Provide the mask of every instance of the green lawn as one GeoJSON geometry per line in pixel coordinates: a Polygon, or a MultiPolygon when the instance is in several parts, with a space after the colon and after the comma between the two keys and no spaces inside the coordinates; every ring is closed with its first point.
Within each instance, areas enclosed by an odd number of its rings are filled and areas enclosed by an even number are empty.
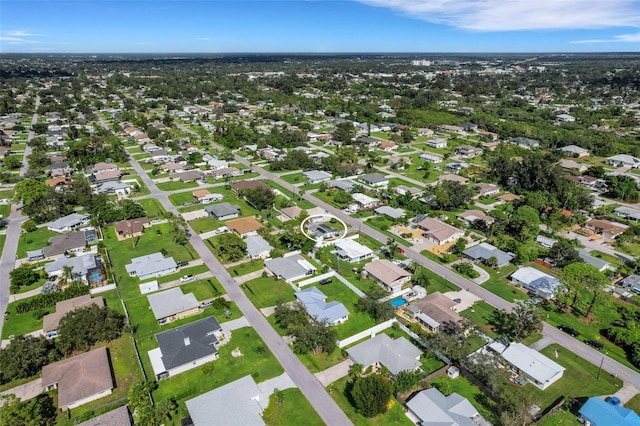
{"type": "Polygon", "coordinates": [[[443,375],[430,382],[432,386],[437,388],[445,395],[449,395],[455,392],[468,399],[472,404],[485,419],[489,421],[495,421],[494,416],[496,412],[496,403],[488,397],[475,385],[470,382],[465,378],[461,376],[455,379],[451,379],[447,376],[443,375]]]}
{"type": "Polygon", "coordinates": [[[473,306],[460,312],[460,315],[471,320],[473,323],[477,325],[482,332],[490,337],[494,338],[498,337],[489,324],[490,321],[496,309],[484,301],[476,301],[473,306]]]}
{"type": "Polygon", "coordinates": [[[166,191],[170,191],[191,188],[195,188],[199,186],[197,182],[184,182],[177,180],[175,181],[165,182],[161,183],[157,183],[156,186],[161,190],[166,191]]]}
{"type": "Polygon", "coordinates": [[[4,234],[0,234],[0,253],[2,253],[3,247],[6,239],[6,235],[4,234]]]}
{"type": "Polygon", "coordinates": [[[298,388],[290,388],[282,391],[282,402],[276,401],[275,395],[271,395],[268,408],[263,412],[263,419],[268,426],[308,425],[312,426],[316,425],[321,426],[325,424],[298,388]]]}
{"type": "Polygon", "coordinates": [[[0,204],[0,218],[5,218],[9,216],[10,214],[11,208],[11,204],[0,204]]]}
{"type": "Polygon", "coordinates": [[[13,189],[10,189],[6,190],[1,190],[0,193],[0,199],[13,199],[14,194],[14,190],[13,189]]]}
{"type": "MultiPolygon", "coordinates": [[[[125,332],[120,338],[106,344],[107,349],[108,348],[116,384],[112,394],[70,410],[71,412],[59,411],[56,421],[57,425],[71,426],[76,424],[75,418],[87,419],[96,415],[114,408],[113,403],[121,400],[127,397],[128,390],[133,383],[143,379],[143,375],[136,357],[131,336],[125,332]]],[[[100,346],[105,346],[104,344],[97,344],[100,346]]]]}
{"type": "Polygon", "coordinates": [[[41,249],[47,245],[50,238],[59,234],[49,230],[45,227],[41,227],[29,233],[22,233],[19,239],[17,251],[17,258],[22,258],[26,257],[28,251],[41,249]]]}
{"type": "MultiPolygon", "coordinates": [[[[299,196],[295,194],[290,190],[277,183],[270,180],[264,180],[264,182],[273,188],[278,190],[289,198],[293,200],[297,200],[299,196]]],[[[297,204],[300,208],[305,209],[310,209],[316,206],[310,202],[306,200],[300,200],[297,204]]]]}
{"type": "MultiPolygon", "coordinates": [[[[186,203],[194,203],[194,198],[192,192],[194,191],[188,191],[186,192],[182,192],[169,195],[169,199],[172,204],[176,206],[182,206],[186,203]]],[[[215,192],[218,192],[217,188],[215,192]]]]}
{"type": "Polygon", "coordinates": [[[214,285],[215,278],[211,278],[206,280],[200,280],[181,285],[180,287],[186,295],[188,293],[193,293],[198,301],[202,301],[220,296],[224,293],[219,292],[222,287],[217,281],[214,285]]]}
{"type": "Polygon", "coordinates": [[[575,426],[579,425],[576,415],[567,410],[562,409],[546,417],[538,423],[541,426],[575,426]]]}
{"type": "Polygon", "coordinates": [[[253,259],[243,263],[235,266],[228,269],[229,274],[234,277],[241,276],[260,270],[264,268],[264,261],[261,259],[253,259]]]}
{"type": "Polygon", "coordinates": [[[378,425],[382,426],[403,425],[414,425],[405,415],[402,407],[396,399],[392,400],[393,405],[386,413],[372,418],[368,418],[356,412],[345,392],[345,387],[349,377],[345,377],[329,385],[327,388],[331,397],[335,400],[352,422],[357,426],[364,425],[378,425]]]}
{"type": "Polygon", "coordinates": [[[622,386],[622,380],[614,377],[605,371],[601,371],[598,379],[599,367],[579,357],[561,346],[554,344],[543,349],[541,353],[560,364],[566,369],[561,379],[543,391],[532,385],[528,384],[521,388],[516,388],[509,384],[505,385],[507,390],[515,392],[528,392],[543,410],[561,396],[572,398],[578,398],[602,395],[614,395],[622,386]],[[556,349],[559,357],[555,359],[556,349]]]}
{"type": "Polygon", "coordinates": [[[215,230],[224,225],[224,221],[219,221],[211,217],[203,217],[189,221],[189,224],[194,231],[198,234],[215,230]]]}
{"type": "Polygon", "coordinates": [[[621,259],[616,256],[611,255],[597,250],[592,250],[589,254],[604,261],[609,262],[612,266],[616,267],[621,265],[624,263],[621,259]]]}
{"type": "Polygon", "coordinates": [[[137,202],[144,207],[147,217],[152,218],[157,218],[163,216],[166,211],[158,200],[151,198],[137,200],[137,202]]]}
{"type": "Polygon", "coordinates": [[[258,383],[277,376],[283,373],[283,369],[258,335],[256,331],[249,327],[247,327],[233,331],[231,339],[227,344],[219,348],[219,359],[207,364],[180,374],[167,380],[160,381],[158,388],[152,393],[156,401],[172,399],[182,401],[199,395],[250,374],[258,383]],[[243,355],[238,357],[232,357],[231,352],[237,348],[243,355]]]}
{"type": "Polygon", "coordinates": [[[514,265],[507,265],[498,271],[479,265],[483,269],[490,274],[490,279],[482,284],[482,287],[488,290],[506,300],[513,302],[516,300],[524,300],[529,299],[527,293],[517,286],[506,279],[518,268],[514,265]]]}
{"type": "Polygon", "coordinates": [[[308,180],[304,177],[302,172],[298,172],[300,173],[296,173],[280,176],[281,179],[291,184],[303,183],[307,181],[308,180]]]}
{"type": "Polygon", "coordinates": [[[23,299],[9,304],[6,311],[9,314],[5,316],[2,332],[2,339],[6,339],[10,336],[17,336],[32,332],[43,328],[43,324],[42,315],[55,312],[55,306],[52,306],[39,310],[16,314],[16,307],[19,303],[29,299],[23,299]]]}
{"type": "Polygon", "coordinates": [[[261,308],[273,306],[282,301],[285,302],[294,300],[294,291],[292,287],[283,280],[276,280],[272,277],[263,278],[261,277],[247,282],[242,285],[244,291],[248,297],[256,307],[261,308]]]}
{"type": "Polygon", "coordinates": [[[383,216],[379,216],[373,218],[366,221],[365,224],[373,228],[378,230],[384,234],[388,237],[396,241],[400,244],[409,247],[412,245],[405,240],[392,233],[388,230],[393,223],[392,221],[383,216]]]}
{"type": "Polygon", "coordinates": [[[634,397],[625,404],[624,405],[625,407],[633,410],[637,413],[639,413],[640,411],[640,394],[636,394],[634,397]]]}

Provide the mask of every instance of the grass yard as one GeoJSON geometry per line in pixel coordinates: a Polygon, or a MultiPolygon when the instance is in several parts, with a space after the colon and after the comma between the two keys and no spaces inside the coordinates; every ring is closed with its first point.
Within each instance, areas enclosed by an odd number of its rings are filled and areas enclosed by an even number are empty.
{"type": "Polygon", "coordinates": [[[516,388],[509,384],[504,385],[514,392],[528,392],[543,410],[561,396],[572,398],[578,398],[602,395],[614,395],[622,386],[622,380],[614,377],[605,371],[601,371],[598,380],[598,373],[599,367],[581,358],[559,345],[553,344],[540,351],[543,354],[566,368],[562,378],[543,391],[532,385],[528,384],[522,388],[516,388]],[[555,359],[556,349],[559,357],[555,359]]]}
{"type": "Polygon", "coordinates": [[[261,277],[247,282],[242,285],[244,292],[256,307],[261,308],[275,306],[279,301],[287,302],[295,299],[293,288],[283,280],[276,280],[272,277],[263,278],[261,277]]]}
{"type": "Polygon", "coordinates": [[[180,190],[182,189],[195,188],[199,186],[197,182],[183,182],[178,180],[176,181],[172,181],[168,182],[158,183],[156,185],[160,190],[167,191],[180,190]]]}
{"type": "Polygon", "coordinates": [[[345,388],[349,377],[345,377],[333,383],[327,387],[330,395],[338,404],[349,418],[356,426],[365,425],[371,426],[374,425],[386,426],[407,425],[414,425],[405,415],[402,407],[394,397],[391,402],[392,406],[386,413],[372,418],[368,418],[356,412],[354,407],[349,400],[349,398],[346,394],[345,388]]]}
{"type": "Polygon", "coordinates": [[[0,218],[6,218],[10,215],[11,209],[11,204],[0,204],[0,218]]]}
{"type": "Polygon", "coordinates": [[[364,223],[373,228],[378,230],[384,234],[389,238],[394,240],[400,244],[405,246],[409,248],[412,244],[403,239],[396,235],[388,231],[389,227],[394,223],[385,217],[380,216],[369,219],[364,223]]]}
{"type": "Polygon", "coordinates": [[[489,323],[496,309],[484,301],[478,301],[473,304],[473,306],[460,312],[460,315],[471,320],[483,333],[492,338],[499,337],[493,330],[489,323]]]}
{"type": "Polygon", "coordinates": [[[546,417],[538,423],[541,426],[575,426],[579,425],[576,415],[567,410],[562,409],[546,417]]]}
{"type": "Polygon", "coordinates": [[[264,268],[264,260],[260,259],[253,259],[243,263],[235,266],[228,269],[228,271],[232,277],[247,275],[252,272],[258,271],[264,268]]]}
{"type": "Polygon", "coordinates": [[[37,250],[42,248],[47,245],[50,238],[61,234],[48,230],[45,226],[37,229],[36,230],[28,233],[22,233],[19,239],[17,251],[17,259],[26,257],[28,251],[37,250]]]}
{"type": "Polygon", "coordinates": [[[250,374],[258,383],[277,376],[283,373],[283,369],[254,329],[246,327],[233,331],[231,339],[227,344],[219,348],[219,359],[207,364],[180,374],[167,380],[160,381],[158,389],[153,392],[154,399],[158,401],[173,399],[181,401],[194,397],[250,374]],[[237,348],[243,355],[234,358],[230,352],[237,348]]]}
{"type": "MultiPolygon", "coordinates": [[[[136,357],[131,336],[125,332],[121,337],[106,344],[110,355],[111,363],[116,384],[112,394],[70,410],[70,414],[64,411],[59,411],[56,421],[56,425],[70,426],[76,424],[76,418],[86,419],[114,408],[113,403],[126,398],[129,389],[132,384],[143,379],[143,375],[136,357]]],[[[106,346],[99,342],[98,346],[106,346]]]]}
{"type": "MultiPolygon", "coordinates": [[[[186,191],[188,192],[183,192],[172,194],[168,196],[170,202],[175,206],[182,206],[186,203],[194,203],[194,198],[192,192],[194,191],[186,191]]],[[[214,192],[218,192],[217,190],[214,192]]]]}
{"type": "Polygon", "coordinates": [[[1,190],[0,193],[0,199],[13,199],[14,195],[14,190],[12,189],[9,189],[5,190],[1,190]]]}
{"type": "Polygon", "coordinates": [[[0,234],[0,253],[2,252],[6,238],[6,235],[2,234],[0,234]]]}
{"type": "Polygon", "coordinates": [[[151,198],[144,199],[138,200],[136,202],[143,206],[147,215],[150,219],[162,217],[166,211],[158,200],[151,198]]]}
{"type": "Polygon", "coordinates": [[[434,387],[438,388],[443,394],[447,396],[455,392],[468,399],[472,404],[485,419],[489,421],[495,421],[496,408],[496,402],[487,397],[478,387],[470,382],[465,378],[461,376],[455,379],[451,379],[445,375],[434,379],[430,384],[434,387]]]}
{"type": "Polygon", "coordinates": [[[298,172],[300,173],[294,173],[280,176],[281,179],[291,184],[303,183],[307,181],[308,180],[304,177],[302,172],[298,172]]]}
{"type": "Polygon", "coordinates": [[[625,407],[633,410],[637,412],[637,413],[640,412],[640,394],[636,394],[634,397],[625,404],[624,405],[625,407]]]}
{"type": "Polygon", "coordinates": [[[456,291],[460,290],[460,288],[443,277],[435,273],[427,268],[423,268],[426,274],[429,278],[429,285],[427,286],[427,290],[429,293],[439,291],[443,293],[451,291],[456,291]]]}
{"type": "Polygon", "coordinates": [[[282,391],[282,402],[277,401],[275,395],[271,395],[269,405],[263,413],[263,419],[268,426],[279,426],[298,425],[321,426],[325,424],[298,388],[290,388],[282,391]]]}
{"type": "Polygon", "coordinates": [[[224,221],[219,221],[211,217],[202,217],[189,221],[189,224],[194,231],[199,234],[215,230],[224,225],[224,221]]]}
{"type": "Polygon", "coordinates": [[[43,328],[43,324],[42,315],[55,312],[55,306],[51,306],[43,309],[18,314],[16,311],[16,307],[19,303],[29,299],[23,299],[23,300],[10,303],[9,304],[6,311],[8,313],[5,317],[2,332],[2,339],[6,339],[10,336],[17,336],[32,332],[43,328]]]}
{"type": "Polygon", "coordinates": [[[485,267],[482,265],[477,265],[486,271],[490,275],[490,279],[482,284],[482,287],[488,290],[506,300],[513,302],[516,300],[523,300],[530,299],[526,292],[519,287],[510,283],[506,278],[513,273],[517,268],[515,265],[507,265],[498,271],[485,267]]]}

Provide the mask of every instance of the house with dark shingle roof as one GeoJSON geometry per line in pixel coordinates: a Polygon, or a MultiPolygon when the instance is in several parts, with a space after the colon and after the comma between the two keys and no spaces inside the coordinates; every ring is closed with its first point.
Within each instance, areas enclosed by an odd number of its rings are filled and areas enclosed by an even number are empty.
{"type": "Polygon", "coordinates": [[[208,206],[204,209],[208,215],[213,217],[217,220],[226,220],[236,218],[239,216],[240,211],[240,207],[231,204],[227,202],[220,203],[214,204],[208,206]]]}

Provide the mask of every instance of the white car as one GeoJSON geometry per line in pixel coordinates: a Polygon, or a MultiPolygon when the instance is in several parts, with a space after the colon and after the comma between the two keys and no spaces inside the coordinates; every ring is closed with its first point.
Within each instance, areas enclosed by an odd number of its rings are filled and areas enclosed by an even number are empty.
{"type": "Polygon", "coordinates": [[[194,279],[194,276],[192,275],[184,275],[179,279],[181,283],[182,282],[186,282],[190,281],[194,279]]]}
{"type": "Polygon", "coordinates": [[[217,235],[224,233],[228,231],[228,228],[226,226],[222,226],[215,230],[215,234],[219,234],[217,235]]]}

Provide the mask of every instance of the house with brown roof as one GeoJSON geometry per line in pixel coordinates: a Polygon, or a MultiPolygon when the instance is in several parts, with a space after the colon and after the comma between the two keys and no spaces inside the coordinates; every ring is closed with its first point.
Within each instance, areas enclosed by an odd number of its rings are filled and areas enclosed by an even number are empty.
{"type": "Polygon", "coordinates": [[[113,163],[101,162],[100,162],[96,164],[91,169],[92,173],[98,173],[108,171],[112,171],[119,170],[117,165],[113,163]]]}
{"type": "Polygon", "coordinates": [[[397,293],[402,289],[402,285],[411,280],[411,273],[405,270],[385,259],[378,259],[366,264],[364,267],[365,274],[387,290],[393,293],[397,293]]]}
{"type": "Polygon", "coordinates": [[[90,176],[91,183],[99,184],[107,182],[117,181],[120,180],[121,174],[119,170],[109,170],[105,171],[97,172],[90,176]]]}
{"type": "Polygon", "coordinates": [[[146,217],[139,218],[131,219],[121,221],[116,223],[114,227],[115,232],[118,239],[121,240],[133,237],[138,237],[142,235],[144,231],[144,229],[150,226],[150,220],[146,217]]]}
{"type": "Polygon", "coordinates": [[[197,190],[192,192],[194,199],[194,203],[208,204],[215,201],[221,201],[224,195],[215,193],[213,194],[209,192],[206,188],[201,190],[197,190]]]}
{"type": "Polygon", "coordinates": [[[42,367],[42,385],[45,392],[54,389],[58,389],[58,407],[64,410],[74,408],[111,394],[115,386],[106,347],[101,347],[42,367]]]}
{"type": "Polygon", "coordinates": [[[178,173],[174,173],[169,176],[173,180],[179,180],[184,183],[201,180],[202,182],[205,177],[204,173],[198,170],[189,170],[191,171],[186,171],[178,173]]]}
{"type": "Polygon", "coordinates": [[[457,215],[456,217],[462,221],[468,226],[470,226],[477,220],[484,221],[488,226],[494,222],[494,218],[488,215],[480,210],[468,210],[464,212],[457,215]]]}
{"type": "Polygon", "coordinates": [[[165,163],[160,166],[164,170],[162,171],[169,173],[173,172],[177,173],[182,172],[186,170],[187,163],[185,162],[174,163],[176,162],[172,163],[165,163]]]}
{"type": "Polygon", "coordinates": [[[438,245],[446,244],[455,241],[464,236],[464,231],[461,230],[453,226],[447,224],[439,220],[427,217],[418,223],[418,227],[424,231],[423,233],[424,237],[433,241],[438,245]]]}
{"type": "Polygon", "coordinates": [[[61,301],[56,303],[55,312],[44,316],[43,319],[43,332],[47,338],[53,338],[58,336],[58,329],[60,321],[65,315],[72,311],[90,306],[95,305],[101,308],[105,307],[104,299],[100,296],[93,299],[89,293],[78,297],[61,301]]]}
{"type": "Polygon", "coordinates": [[[282,208],[281,210],[281,214],[278,219],[284,222],[297,218],[301,214],[303,210],[300,207],[296,206],[292,206],[290,207],[282,208]]]}
{"type": "Polygon", "coordinates": [[[440,183],[446,181],[450,181],[457,182],[464,185],[468,182],[468,179],[458,175],[452,174],[444,174],[440,176],[439,176],[437,180],[440,183]]]}
{"type": "Polygon", "coordinates": [[[231,183],[230,187],[236,194],[244,190],[258,188],[265,188],[270,189],[272,188],[261,180],[242,180],[232,183],[231,183]]]}
{"type": "Polygon", "coordinates": [[[459,323],[462,319],[459,313],[455,311],[457,303],[445,296],[439,292],[434,292],[421,299],[412,302],[404,309],[404,315],[408,318],[416,322],[429,331],[435,332],[439,330],[441,326],[451,323],[459,323]]]}
{"type": "Polygon", "coordinates": [[[238,169],[234,167],[224,167],[226,168],[222,168],[215,170],[211,171],[211,176],[213,176],[215,180],[216,180],[229,177],[235,177],[242,176],[243,172],[238,169]]]}
{"type": "Polygon", "coordinates": [[[258,230],[264,226],[260,222],[252,217],[246,217],[227,221],[225,224],[229,229],[234,231],[242,237],[246,237],[256,235],[258,230]]]}
{"type": "Polygon", "coordinates": [[[474,186],[475,189],[479,190],[479,196],[488,196],[497,194],[500,192],[500,188],[498,186],[491,184],[483,183],[479,183],[475,185],[474,186]]]}
{"type": "Polygon", "coordinates": [[[506,193],[501,195],[497,197],[500,200],[504,202],[511,202],[519,200],[523,197],[520,196],[509,192],[506,193]]]}
{"type": "Polygon", "coordinates": [[[612,239],[623,233],[628,227],[628,226],[620,223],[602,219],[592,219],[585,222],[585,227],[593,231],[604,238],[608,239],[612,239]]]}
{"type": "Polygon", "coordinates": [[[385,140],[381,141],[378,147],[380,150],[385,151],[391,151],[397,148],[397,146],[394,142],[385,140]]]}
{"type": "Polygon", "coordinates": [[[69,183],[73,180],[69,177],[63,176],[65,177],[61,177],[49,179],[44,182],[50,187],[54,188],[63,187],[69,184],[69,183]]]}

